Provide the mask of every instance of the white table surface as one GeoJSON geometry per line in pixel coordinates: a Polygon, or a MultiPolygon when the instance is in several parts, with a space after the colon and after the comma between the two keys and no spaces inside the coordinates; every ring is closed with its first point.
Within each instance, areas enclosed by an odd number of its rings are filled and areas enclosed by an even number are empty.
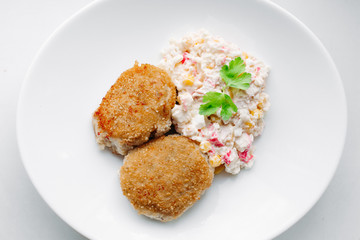
{"type": "MultiPolygon", "coordinates": [[[[0,0],[0,157],[0,239],[42,239],[86,239],[61,220],[45,203],[36,191],[29,179],[22,164],[17,146],[15,129],[16,109],[19,91],[29,65],[42,44],[55,29],[65,20],[80,9],[92,1],[85,0],[17,0],[10,1],[0,0]]],[[[338,68],[344,85],[348,103],[348,130],[343,154],[337,171],[327,190],[317,203],[302,219],[276,239],[315,239],[360,239],[360,129],[357,125],[360,121],[360,79],[357,73],[360,66],[360,1],[356,0],[272,0],[293,14],[310,28],[321,40],[332,56],[338,68]]]]}

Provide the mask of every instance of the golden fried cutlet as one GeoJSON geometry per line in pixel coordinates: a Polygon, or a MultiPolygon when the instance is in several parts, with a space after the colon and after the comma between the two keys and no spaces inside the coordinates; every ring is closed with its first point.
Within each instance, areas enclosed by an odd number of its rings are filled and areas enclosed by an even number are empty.
{"type": "Polygon", "coordinates": [[[120,170],[120,180],[123,193],[130,201],[138,213],[164,222],[173,220],[181,215],[199,199],[206,189],[210,187],[214,176],[214,170],[209,165],[206,159],[195,142],[183,136],[173,135],[159,137],[149,142],[130,151],[124,160],[124,164],[120,170]]]}
{"type": "Polygon", "coordinates": [[[158,137],[164,134],[170,129],[171,123],[171,109],[174,107],[176,99],[176,91],[175,86],[166,72],[159,68],[148,64],[143,64],[139,66],[137,61],[133,67],[123,72],[116,82],[109,90],[96,111],[93,116],[93,124],[97,141],[102,147],[110,147],[114,153],[125,155],[130,149],[147,141],[152,136],[158,137]]]}

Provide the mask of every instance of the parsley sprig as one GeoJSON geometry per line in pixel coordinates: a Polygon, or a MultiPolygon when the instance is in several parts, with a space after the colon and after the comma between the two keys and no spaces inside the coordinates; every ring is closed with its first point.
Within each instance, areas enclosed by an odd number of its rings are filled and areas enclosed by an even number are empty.
{"type": "Polygon", "coordinates": [[[220,71],[220,75],[221,77],[228,87],[231,87],[240,89],[245,90],[249,88],[250,86],[251,78],[251,74],[246,72],[245,71],[245,64],[241,57],[237,57],[237,58],[233,60],[229,63],[229,67],[228,65],[224,65],[220,71]]]}
{"type": "MultiPolygon", "coordinates": [[[[232,116],[232,114],[237,112],[238,110],[237,106],[235,105],[230,96],[222,92],[218,92],[210,91],[203,96],[203,100],[204,104],[200,105],[199,112],[200,115],[210,115],[216,113],[221,106],[220,116],[226,121],[232,116]]],[[[231,87],[240,89],[245,90],[250,87],[251,77],[250,73],[245,72],[245,62],[239,57],[230,62],[229,65],[224,65],[220,71],[220,75],[222,79],[225,83],[227,87],[231,87]]]]}
{"type": "Polygon", "coordinates": [[[216,113],[217,109],[221,107],[221,111],[220,113],[221,117],[225,120],[227,120],[232,116],[232,112],[237,112],[238,108],[237,107],[233,102],[229,95],[222,93],[216,92],[210,91],[212,92],[207,92],[203,97],[203,101],[205,104],[200,105],[199,112],[200,115],[210,115],[216,113]]]}

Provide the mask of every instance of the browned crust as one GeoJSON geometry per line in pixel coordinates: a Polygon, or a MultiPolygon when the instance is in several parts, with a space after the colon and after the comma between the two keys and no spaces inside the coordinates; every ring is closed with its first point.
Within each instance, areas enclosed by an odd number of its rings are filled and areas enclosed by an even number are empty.
{"type": "Polygon", "coordinates": [[[125,158],[124,163],[120,170],[120,180],[123,193],[130,201],[136,210],[141,214],[163,221],[168,221],[178,217],[187,209],[200,199],[201,194],[211,185],[214,175],[213,170],[208,164],[206,159],[201,153],[197,144],[186,137],[174,135],[160,137],[132,150],[125,158]]]}
{"type": "Polygon", "coordinates": [[[152,133],[161,132],[162,134],[170,129],[171,121],[171,110],[175,104],[176,96],[175,86],[172,82],[169,76],[164,70],[149,64],[141,64],[140,67],[136,61],[134,67],[123,72],[116,82],[109,90],[94,114],[94,118],[98,120],[98,125],[101,130],[107,133],[109,137],[118,138],[121,144],[133,145],[137,145],[147,141],[152,133]]]}

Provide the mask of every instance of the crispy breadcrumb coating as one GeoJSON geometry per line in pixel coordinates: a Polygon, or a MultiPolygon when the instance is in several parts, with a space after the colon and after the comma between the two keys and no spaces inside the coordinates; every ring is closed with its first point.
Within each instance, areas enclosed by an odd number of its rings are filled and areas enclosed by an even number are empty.
{"type": "Polygon", "coordinates": [[[142,64],[139,66],[137,61],[133,67],[122,73],[103,99],[99,107],[93,115],[93,124],[98,144],[112,148],[113,152],[125,155],[128,150],[149,140],[151,136],[157,137],[162,135],[170,129],[171,123],[171,109],[174,107],[176,99],[176,89],[169,76],[164,70],[149,64],[142,64]]]}
{"type": "Polygon", "coordinates": [[[210,187],[214,174],[214,170],[208,164],[206,159],[195,142],[185,137],[176,135],[160,137],[130,151],[124,160],[124,164],[120,170],[120,178],[123,194],[127,197],[138,212],[147,216],[164,222],[172,220],[180,216],[197,201],[206,189],[210,187]]]}

